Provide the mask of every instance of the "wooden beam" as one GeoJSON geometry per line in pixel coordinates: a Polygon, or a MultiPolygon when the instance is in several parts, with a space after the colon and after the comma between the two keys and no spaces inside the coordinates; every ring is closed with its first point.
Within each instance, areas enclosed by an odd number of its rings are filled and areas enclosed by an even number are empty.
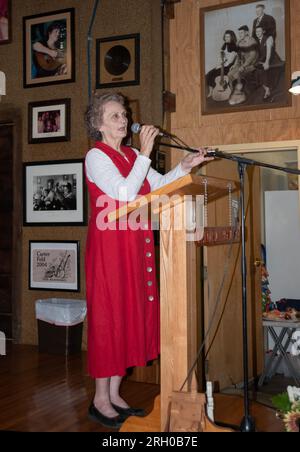
{"type": "Polygon", "coordinates": [[[165,7],[165,17],[170,20],[175,18],[175,10],[174,5],[181,2],[181,0],[165,0],[167,1],[163,1],[163,3],[165,7]]]}

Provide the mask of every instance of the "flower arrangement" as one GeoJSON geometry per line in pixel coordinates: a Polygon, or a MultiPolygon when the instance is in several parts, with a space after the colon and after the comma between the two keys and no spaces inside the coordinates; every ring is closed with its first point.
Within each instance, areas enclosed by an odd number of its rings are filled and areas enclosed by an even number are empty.
{"type": "Polygon", "coordinates": [[[287,432],[300,432],[300,399],[298,396],[300,392],[300,388],[288,387],[288,391],[277,395],[272,398],[272,402],[275,408],[278,410],[280,418],[283,419],[284,424],[287,432]]]}
{"type": "Polygon", "coordinates": [[[272,305],[272,302],[270,294],[271,294],[269,287],[269,278],[268,280],[269,275],[265,263],[262,263],[261,268],[261,288],[262,292],[261,296],[262,296],[261,300],[262,304],[262,311],[265,312],[269,312],[272,305]]]}

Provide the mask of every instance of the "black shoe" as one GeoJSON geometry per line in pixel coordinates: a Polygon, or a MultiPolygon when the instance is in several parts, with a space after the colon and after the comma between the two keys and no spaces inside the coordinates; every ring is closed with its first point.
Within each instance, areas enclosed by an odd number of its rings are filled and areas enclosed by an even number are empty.
{"type": "Polygon", "coordinates": [[[127,416],[125,417],[133,416],[137,416],[144,417],[146,414],[144,410],[139,408],[130,408],[132,407],[127,408],[123,408],[111,403],[114,409],[122,416],[127,416]]]}
{"type": "Polygon", "coordinates": [[[94,403],[91,403],[91,404],[88,411],[88,417],[92,420],[98,422],[104,426],[110,428],[120,428],[126,417],[121,415],[113,417],[108,417],[104,415],[95,407],[94,403]]]}

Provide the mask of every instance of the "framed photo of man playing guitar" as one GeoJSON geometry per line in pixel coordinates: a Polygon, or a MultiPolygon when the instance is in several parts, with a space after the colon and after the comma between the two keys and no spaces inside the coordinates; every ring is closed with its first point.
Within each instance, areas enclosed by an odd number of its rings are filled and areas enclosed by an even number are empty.
{"type": "Polygon", "coordinates": [[[24,59],[23,63],[24,83],[24,88],[53,84],[71,82],[75,81],[75,44],[74,21],[74,8],[67,9],[31,16],[23,17],[23,45],[24,59]]]}

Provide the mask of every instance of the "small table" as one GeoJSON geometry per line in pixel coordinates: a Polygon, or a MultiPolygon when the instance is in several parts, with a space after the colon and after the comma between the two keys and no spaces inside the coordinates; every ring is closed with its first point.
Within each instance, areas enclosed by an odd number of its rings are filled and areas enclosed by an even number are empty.
{"type": "Polygon", "coordinates": [[[267,328],[271,335],[275,343],[272,353],[268,362],[264,369],[263,373],[259,379],[258,386],[262,386],[265,378],[271,378],[275,373],[282,359],[283,359],[295,381],[298,387],[300,384],[300,380],[297,374],[297,371],[294,367],[293,363],[290,358],[287,352],[288,348],[291,343],[292,336],[295,330],[300,329],[300,321],[298,322],[286,320],[286,321],[277,320],[271,321],[267,320],[263,320],[263,326],[267,328]],[[282,329],[278,336],[275,330],[274,327],[281,327],[282,329]],[[279,356],[277,362],[273,360],[277,354],[279,351],[279,356]],[[274,362],[276,364],[273,366],[274,362]]]}

